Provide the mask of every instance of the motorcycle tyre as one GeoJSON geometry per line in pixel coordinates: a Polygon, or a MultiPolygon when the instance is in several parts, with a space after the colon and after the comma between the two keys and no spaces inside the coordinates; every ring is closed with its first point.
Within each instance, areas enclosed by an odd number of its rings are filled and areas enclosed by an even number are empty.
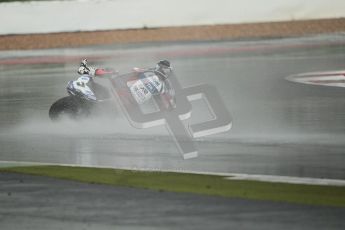
{"type": "Polygon", "coordinates": [[[80,117],[81,112],[83,109],[81,104],[79,100],[74,97],[70,96],[69,96],[61,98],[52,104],[49,110],[49,116],[52,121],[57,121],[65,117],[71,119],[76,119],[79,115],[80,117]]]}

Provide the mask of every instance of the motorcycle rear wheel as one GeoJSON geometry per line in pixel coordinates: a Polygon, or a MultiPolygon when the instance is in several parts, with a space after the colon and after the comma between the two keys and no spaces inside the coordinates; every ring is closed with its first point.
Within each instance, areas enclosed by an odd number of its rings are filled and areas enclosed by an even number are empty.
{"type": "Polygon", "coordinates": [[[72,96],[68,96],[58,100],[52,104],[49,110],[49,116],[51,120],[55,121],[60,120],[63,118],[75,119],[85,112],[80,100],[72,96]]]}

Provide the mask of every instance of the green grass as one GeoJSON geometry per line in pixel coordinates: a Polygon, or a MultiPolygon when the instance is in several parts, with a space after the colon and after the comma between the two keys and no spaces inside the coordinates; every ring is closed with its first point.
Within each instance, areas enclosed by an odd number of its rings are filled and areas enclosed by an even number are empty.
{"type": "Polygon", "coordinates": [[[72,180],[89,183],[105,184],[109,185],[142,188],[163,191],[182,192],[238,198],[279,201],[315,205],[338,206],[345,207],[345,187],[304,185],[250,181],[225,180],[223,177],[217,176],[202,175],[178,173],[154,172],[150,172],[123,170],[99,168],[69,167],[61,166],[27,166],[25,167],[13,167],[0,169],[0,173],[3,172],[22,173],[36,175],[72,180]]]}

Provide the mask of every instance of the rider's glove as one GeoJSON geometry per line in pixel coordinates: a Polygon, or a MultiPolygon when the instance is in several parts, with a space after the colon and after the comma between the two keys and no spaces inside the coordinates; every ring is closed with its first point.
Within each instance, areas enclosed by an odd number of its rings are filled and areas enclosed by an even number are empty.
{"type": "Polygon", "coordinates": [[[87,65],[87,59],[83,59],[81,62],[80,66],[86,67],[87,65]]]}

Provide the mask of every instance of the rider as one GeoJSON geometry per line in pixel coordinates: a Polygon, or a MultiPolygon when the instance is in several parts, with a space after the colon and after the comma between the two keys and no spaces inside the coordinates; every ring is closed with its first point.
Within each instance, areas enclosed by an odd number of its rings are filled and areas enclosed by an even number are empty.
{"type": "Polygon", "coordinates": [[[130,89],[132,95],[139,104],[141,104],[147,101],[152,97],[161,96],[161,95],[171,97],[172,100],[174,96],[174,91],[168,78],[172,73],[172,68],[170,62],[166,60],[162,60],[158,62],[154,68],[144,69],[134,68],[135,71],[139,73],[138,80],[128,82],[127,85],[130,89]]]}
{"type": "Polygon", "coordinates": [[[162,79],[162,80],[166,80],[171,73],[172,69],[172,68],[169,61],[165,60],[160,60],[156,65],[155,69],[154,67],[154,72],[159,75],[162,79]]]}
{"type": "Polygon", "coordinates": [[[168,78],[172,73],[173,68],[168,60],[160,60],[156,65],[154,72],[160,77],[161,81],[163,84],[163,89],[160,94],[164,94],[165,100],[169,102],[169,105],[170,109],[176,107],[175,97],[175,93],[174,88],[173,88],[171,83],[168,78]]]}

